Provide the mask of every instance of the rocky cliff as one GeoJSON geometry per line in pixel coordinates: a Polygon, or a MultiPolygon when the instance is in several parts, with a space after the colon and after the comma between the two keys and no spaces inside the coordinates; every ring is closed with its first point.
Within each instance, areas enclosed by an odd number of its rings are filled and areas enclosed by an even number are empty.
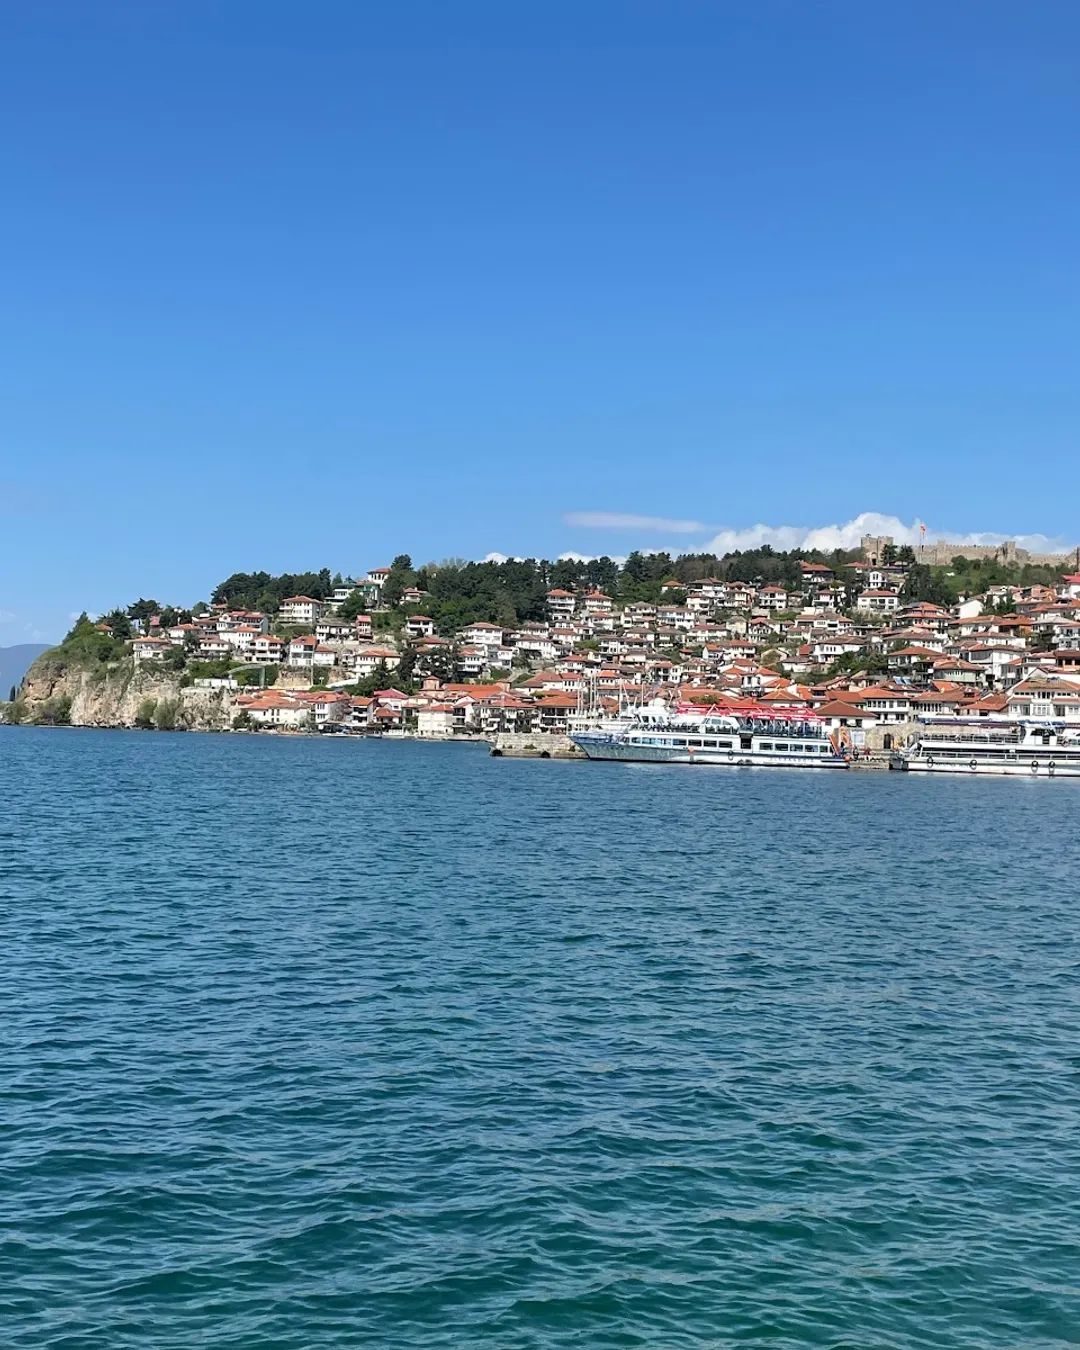
{"type": "Polygon", "coordinates": [[[228,730],[235,712],[231,690],[182,687],[179,674],[136,665],[130,657],[106,664],[85,665],[72,663],[48,651],[34,662],[24,681],[17,704],[16,720],[81,726],[116,727],[152,726],[161,729],[228,730]]]}

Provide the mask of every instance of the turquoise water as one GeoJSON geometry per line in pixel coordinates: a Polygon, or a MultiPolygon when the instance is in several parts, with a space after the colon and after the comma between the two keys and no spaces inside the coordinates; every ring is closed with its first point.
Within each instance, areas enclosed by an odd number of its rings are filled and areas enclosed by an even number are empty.
{"type": "Polygon", "coordinates": [[[19,1349],[451,1347],[1048,1347],[1080,1344],[1080,784],[491,760],[479,746],[5,729],[0,735],[0,1343],[19,1349]]]}

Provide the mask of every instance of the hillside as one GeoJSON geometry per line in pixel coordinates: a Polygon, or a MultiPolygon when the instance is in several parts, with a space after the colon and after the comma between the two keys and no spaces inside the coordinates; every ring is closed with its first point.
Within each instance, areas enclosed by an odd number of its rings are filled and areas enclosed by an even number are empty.
{"type": "Polygon", "coordinates": [[[137,666],[123,644],[93,630],[83,619],[63,643],[40,654],[28,672],[18,700],[7,709],[7,720],[52,725],[113,727],[156,726],[160,729],[223,730],[231,724],[232,702],[229,690],[185,687],[179,672],[137,666]]]}

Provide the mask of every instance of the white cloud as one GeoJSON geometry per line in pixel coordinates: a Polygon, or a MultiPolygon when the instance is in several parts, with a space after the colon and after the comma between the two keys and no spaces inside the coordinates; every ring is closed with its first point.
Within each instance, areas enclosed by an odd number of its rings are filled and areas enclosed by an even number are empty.
{"type": "Polygon", "coordinates": [[[592,555],[584,554],[577,552],[569,551],[558,555],[558,561],[570,561],[583,563],[587,563],[598,560],[602,556],[606,556],[612,561],[620,565],[626,562],[626,555],[592,555]]]}
{"type": "Polygon", "coordinates": [[[992,546],[1011,539],[1034,553],[1064,552],[1070,547],[1067,542],[1037,534],[1025,535],[994,532],[976,532],[966,533],[928,527],[923,536],[918,518],[908,525],[897,517],[874,512],[865,512],[846,522],[819,526],[804,526],[759,524],[743,529],[721,529],[705,547],[706,551],[720,555],[733,551],[757,548],[767,544],[779,550],[802,549],[818,549],[826,552],[836,549],[855,549],[864,535],[890,535],[898,545],[944,540],[955,544],[992,546]]]}
{"type": "Polygon", "coordinates": [[[584,511],[567,513],[564,517],[565,523],[572,526],[597,529],[646,530],[655,532],[685,534],[706,532],[712,527],[697,521],[621,513],[584,511]]]}
{"type": "Polygon", "coordinates": [[[14,612],[4,609],[0,609],[0,624],[12,623],[17,617],[14,612]]]}

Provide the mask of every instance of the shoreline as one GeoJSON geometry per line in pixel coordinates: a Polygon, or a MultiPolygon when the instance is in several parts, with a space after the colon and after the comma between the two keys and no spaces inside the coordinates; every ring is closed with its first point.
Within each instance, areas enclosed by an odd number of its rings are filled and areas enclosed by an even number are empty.
{"type": "MultiPolygon", "coordinates": [[[[70,725],[0,724],[10,730],[51,731],[103,731],[136,732],[162,736],[229,735],[259,739],[369,741],[382,743],[407,742],[412,744],[489,746],[487,758],[543,760],[564,763],[621,762],[626,766],[652,768],[715,769],[736,768],[779,769],[786,773],[800,772],[798,766],[766,765],[747,766],[716,764],[653,763],[648,761],[593,761],[585,754],[558,753],[551,749],[508,750],[497,748],[497,743],[488,737],[473,735],[434,737],[410,733],[384,734],[360,732],[323,732],[276,730],[251,731],[247,730],[192,728],[164,730],[127,726],[83,724],[70,725]]],[[[917,774],[916,778],[1015,779],[1022,781],[1080,781],[1073,776],[1001,774],[985,771],[966,773],[917,774]]],[[[859,774],[895,773],[907,777],[913,776],[894,768],[888,756],[872,756],[851,761],[840,772],[850,771],[859,774]]]]}

